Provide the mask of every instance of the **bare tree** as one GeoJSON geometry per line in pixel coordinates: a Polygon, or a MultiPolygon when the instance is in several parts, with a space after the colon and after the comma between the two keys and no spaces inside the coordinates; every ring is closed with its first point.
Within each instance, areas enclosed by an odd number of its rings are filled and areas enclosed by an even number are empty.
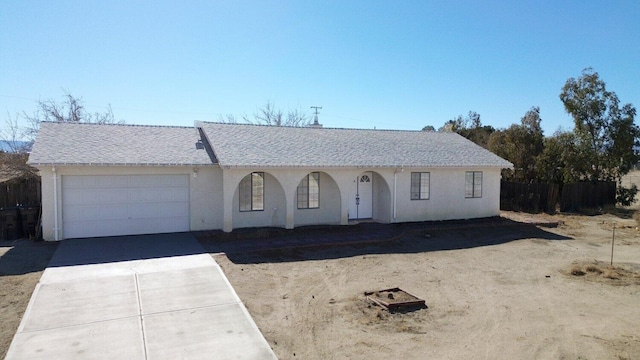
{"type": "Polygon", "coordinates": [[[283,112],[280,110],[275,108],[275,106],[272,102],[268,102],[254,114],[255,123],[260,124],[272,126],[283,126],[283,112]]]}
{"type": "Polygon", "coordinates": [[[17,153],[27,152],[29,148],[29,144],[23,140],[25,131],[25,129],[19,126],[18,117],[19,116],[13,117],[7,111],[7,117],[4,128],[0,130],[0,141],[4,142],[4,143],[7,148],[6,150],[3,147],[3,151],[8,150],[8,152],[17,153]]]}
{"type": "Polygon", "coordinates": [[[311,122],[309,116],[299,109],[290,110],[285,114],[282,110],[275,107],[274,103],[269,101],[264,106],[260,108],[254,113],[252,118],[246,115],[237,116],[230,114],[220,115],[217,120],[222,123],[241,123],[241,122],[250,124],[274,126],[297,127],[309,126],[311,122]]]}
{"type": "Polygon", "coordinates": [[[0,138],[8,147],[9,152],[0,152],[0,175],[4,177],[26,177],[35,175],[38,170],[26,164],[29,152],[42,122],[46,121],[55,122],[78,122],[106,124],[111,123],[123,123],[123,121],[116,121],[111,106],[107,105],[107,111],[90,113],[86,111],[82,98],[77,98],[65,91],[63,102],[58,102],[52,99],[40,100],[35,111],[30,114],[24,111],[13,117],[8,113],[4,128],[0,130],[0,138]]]}
{"type": "Polygon", "coordinates": [[[298,109],[293,109],[295,110],[290,110],[287,114],[287,118],[284,126],[302,127],[310,125],[311,121],[307,114],[298,109]]]}
{"type": "Polygon", "coordinates": [[[121,120],[116,122],[110,103],[104,112],[97,112],[91,113],[86,110],[82,97],[75,97],[65,90],[63,101],[59,102],[53,99],[41,100],[38,102],[36,110],[30,114],[24,111],[18,116],[24,118],[28,124],[24,129],[23,136],[26,141],[33,142],[37,133],[41,122],[45,121],[52,122],[76,122],[105,124],[118,123],[125,123],[121,120]]]}
{"type": "Polygon", "coordinates": [[[21,177],[26,178],[36,176],[38,170],[26,164],[28,157],[28,152],[30,144],[22,140],[24,129],[19,126],[17,117],[12,117],[8,112],[5,128],[0,131],[0,138],[8,148],[7,151],[0,151],[0,178],[7,179],[21,177]]]}

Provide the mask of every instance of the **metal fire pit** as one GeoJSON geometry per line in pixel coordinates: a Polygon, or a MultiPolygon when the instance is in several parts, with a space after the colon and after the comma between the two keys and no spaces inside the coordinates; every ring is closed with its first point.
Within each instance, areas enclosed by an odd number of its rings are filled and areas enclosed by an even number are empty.
{"type": "Polygon", "coordinates": [[[399,288],[391,288],[382,290],[367,292],[364,293],[367,299],[390,311],[399,310],[404,310],[412,308],[422,308],[426,307],[425,300],[421,299],[415,295],[412,294],[399,288]]]}

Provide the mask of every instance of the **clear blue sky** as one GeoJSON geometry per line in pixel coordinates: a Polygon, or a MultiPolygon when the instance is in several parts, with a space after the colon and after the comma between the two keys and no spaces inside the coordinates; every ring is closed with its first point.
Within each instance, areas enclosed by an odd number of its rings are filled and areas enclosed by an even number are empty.
{"type": "Polygon", "coordinates": [[[310,113],[310,105],[323,106],[319,122],[329,127],[420,129],[425,125],[440,126],[447,120],[471,110],[480,113],[483,124],[501,128],[518,121],[531,106],[540,106],[544,131],[548,136],[559,127],[570,129],[574,126],[557,96],[568,77],[578,77],[584,67],[593,67],[622,101],[640,107],[640,0],[510,1],[158,1],[83,0],[29,1],[5,0],[0,3],[0,120],[23,110],[34,111],[37,99],[62,99],[63,89],[83,98],[89,111],[101,111],[110,103],[117,118],[133,124],[192,125],[194,120],[216,121],[221,114],[250,115],[269,100],[284,110],[297,108],[310,113]]]}

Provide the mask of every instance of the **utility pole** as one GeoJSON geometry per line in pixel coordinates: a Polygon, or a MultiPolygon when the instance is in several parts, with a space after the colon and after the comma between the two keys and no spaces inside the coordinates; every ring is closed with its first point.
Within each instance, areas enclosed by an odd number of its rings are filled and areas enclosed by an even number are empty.
{"type": "Polygon", "coordinates": [[[323,108],[321,107],[323,106],[311,106],[310,108],[314,109],[314,121],[313,126],[318,127],[320,127],[320,125],[318,121],[318,110],[323,108]]]}

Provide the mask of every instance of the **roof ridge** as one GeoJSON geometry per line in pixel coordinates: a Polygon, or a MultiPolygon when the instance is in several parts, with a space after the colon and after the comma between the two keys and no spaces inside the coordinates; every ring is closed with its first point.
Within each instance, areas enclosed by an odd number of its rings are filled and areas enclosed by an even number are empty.
{"type": "Polygon", "coordinates": [[[62,125],[62,124],[66,125],[91,126],[110,126],[117,127],[115,126],[130,127],[134,127],[157,128],[171,128],[188,129],[192,129],[195,127],[191,126],[165,125],[157,125],[137,124],[115,123],[97,123],[81,122],[59,121],[42,121],[41,124],[58,124],[62,125]]]}
{"type": "Polygon", "coordinates": [[[196,122],[202,124],[224,125],[231,126],[246,126],[263,127],[286,128],[299,129],[322,130],[341,130],[364,131],[396,132],[415,133],[454,133],[452,132],[427,131],[419,130],[413,130],[391,129],[383,129],[351,128],[327,127],[298,126],[277,126],[264,124],[244,123],[227,123],[223,122],[201,121],[196,122]]]}

